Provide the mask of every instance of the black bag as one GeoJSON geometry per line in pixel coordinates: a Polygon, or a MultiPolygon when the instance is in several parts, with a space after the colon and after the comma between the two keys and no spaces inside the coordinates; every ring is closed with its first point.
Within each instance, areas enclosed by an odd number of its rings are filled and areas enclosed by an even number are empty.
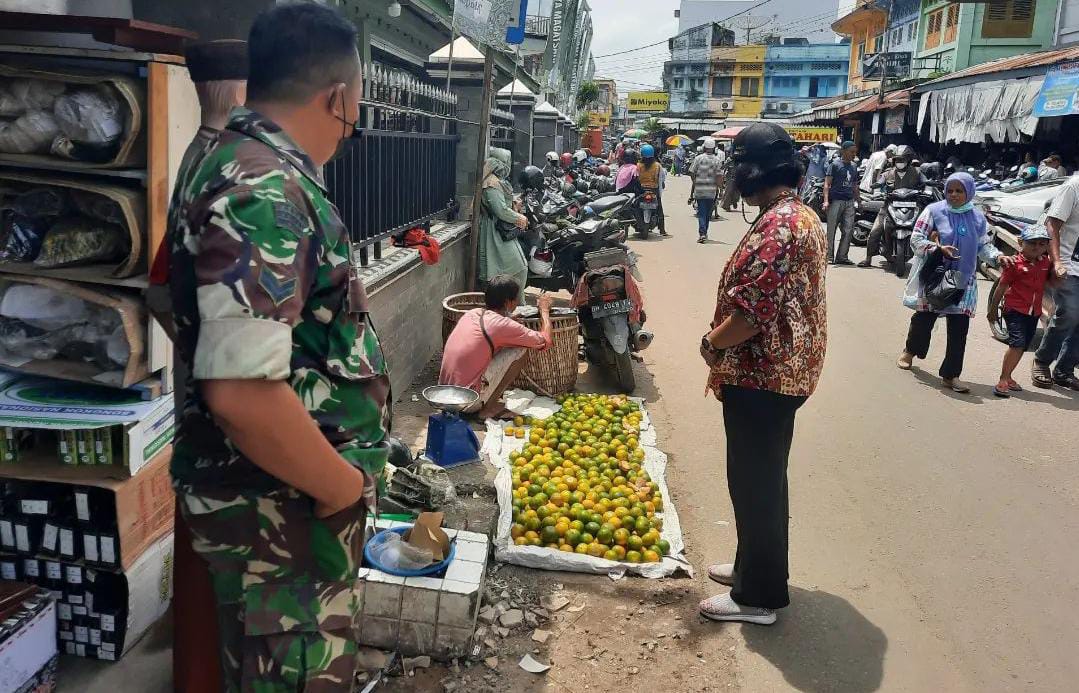
{"type": "Polygon", "coordinates": [[[522,233],[522,230],[513,223],[503,221],[499,219],[495,219],[496,229],[500,236],[505,241],[517,240],[522,233]]]}
{"type": "Polygon", "coordinates": [[[919,279],[923,285],[926,301],[932,310],[939,311],[957,304],[965,294],[967,283],[959,270],[947,266],[943,253],[938,246],[927,258],[919,274],[919,279]]]}

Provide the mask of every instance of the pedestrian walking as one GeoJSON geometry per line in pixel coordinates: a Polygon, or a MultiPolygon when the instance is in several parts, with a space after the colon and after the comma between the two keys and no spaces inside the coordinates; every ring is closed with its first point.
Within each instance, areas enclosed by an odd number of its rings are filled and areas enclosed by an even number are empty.
{"type": "Polygon", "coordinates": [[[706,138],[703,143],[703,153],[695,158],[689,169],[689,173],[693,182],[693,197],[697,204],[698,231],[699,235],[698,242],[703,243],[707,241],[710,222],[715,206],[719,188],[723,177],[723,162],[716,154],[716,141],[711,138],[706,138]]]}
{"type": "Polygon", "coordinates": [[[1000,318],[999,307],[1002,301],[1004,305],[1003,317],[1008,329],[1008,349],[1005,354],[1000,378],[993,393],[1000,398],[1010,398],[1010,392],[1023,390],[1011,375],[1034,338],[1042,313],[1043,295],[1047,284],[1055,285],[1058,281],[1049,252],[1050,234],[1044,226],[1034,224],[1021,233],[1021,250],[1016,262],[1004,268],[989,303],[988,316],[991,325],[995,325],[1000,318]]]}
{"type": "Polygon", "coordinates": [[[1034,358],[1032,380],[1036,386],[1046,388],[1056,384],[1072,390],[1079,390],[1079,381],[1074,373],[1079,360],[1079,174],[1075,174],[1061,185],[1046,214],[1046,225],[1051,235],[1050,250],[1055,273],[1062,283],[1052,292],[1057,307],[1034,358]]]}
{"type": "Polygon", "coordinates": [[[764,123],[749,125],[734,138],[734,183],[747,202],[761,210],[722,272],[711,330],[702,338],[701,353],[710,370],[707,387],[722,401],[726,444],[728,486],[735,516],[738,542],[734,563],[710,566],[708,577],[733,589],[700,602],[700,614],[711,620],[770,624],[776,622],[776,610],[788,606],[788,509],[787,468],[797,412],[815,389],[823,366],[826,348],[825,236],[817,215],[798,198],[795,190],[802,173],[790,136],[778,124],[764,123]]]}
{"type": "Polygon", "coordinates": [[[480,238],[479,242],[478,275],[480,281],[487,282],[497,275],[507,275],[515,279],[520,290],[518,300],[523,302],[528,275],[527,261],[520,243],[517,238],[528,226],[527,218],[513,209],[513,191],[507,179],[511,170],[511,155],[508,150],[491,147],[488,152],[488,158],[484,165],[479,226],[480,238]]]}
{"type": "Polygon", "coordinates": [[[828,244],[827,253],[829,262],[833,262],[837,265],[854,265],[848,256],[855,220],[855,213],[860,200],[859,187],[854,183],[858,171],[853,163],[856,150],[854,143],[850,141],[843,142],[840,158],[832,161],[826,169],[822,207],[827,216],[828,232],[828,244]],[[837,228],[840,234],[838,252],[835,248],[837,228]]]}
{"type": "Polygon", "coordinates": [[[928,353],[933,328],[939,317],[944,316],[947,323],[947,341],[946,356],[939,369],[943,387],[958,393],[967,393],[970,388],[958,380],[962,372],[969,325],[977,304],[977,287],[976,274],[979,258],[992,266],[998,265],[1001,254],[989,239],[986,220],[982,212],[973,206],[975,180],[967,172],[951,174],[945,182],[945,200],[929,204],[915,223],[910,242],[915,255],[903,301],[905,305],[915,311],[911,319],[905,346],[897,362],[899,369],[910,370],[914,358],[924,359],[928,353]],[[956,269],[961,274],[955,285],[964,291],[953,305],[935,307],[926,296],[930,288],[921,275],[928,258],[937,253],[944,269],[956,269]]]}
{"type": "Polygon", "coordinates": [[[179,194],[178,224],[169,230],[171,293],[179,354],[190,372],[171,463],[173,483],[196,551],[206,560],[213,578],[221,640],[223,690],[349,690],[355,677],[358,617],[355,581],[361,558],[365,517],[386,461],[389,383],[385,358],[370,322],[364,287],[353,264],[349,234],[328,197],[320,171],[355,129],[362,90],[356,29],[338,10],[312,3],[277,5],[255,18],[248,41],[249,75],[246,108],[236,109],[179,194]]]}

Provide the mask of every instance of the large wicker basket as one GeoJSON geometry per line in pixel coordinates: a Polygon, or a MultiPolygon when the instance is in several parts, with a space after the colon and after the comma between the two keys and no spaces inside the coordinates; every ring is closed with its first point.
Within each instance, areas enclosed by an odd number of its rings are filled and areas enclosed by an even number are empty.
{"type": "MultiPolygon", "coordinates": [[[[579,320],[575,314],[552,316],[553,347],[544,351],[530,351],[527,365],[512,386],[552,395],[571,391],[575,386],[578,374],[578,346],[579,320]]],[[[463,314],[469,310],[483,306],[483,293],[463,293],[449,296],[443,302],[443,342],[445,342],[463,314]]],[[[531,329],[539,330],[540,326],[540,317],[515,319],[531,329]]]]}

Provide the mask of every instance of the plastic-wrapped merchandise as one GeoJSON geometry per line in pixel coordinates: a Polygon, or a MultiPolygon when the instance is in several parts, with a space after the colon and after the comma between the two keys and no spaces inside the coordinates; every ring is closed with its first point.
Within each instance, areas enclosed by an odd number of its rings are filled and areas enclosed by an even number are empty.
{"type": "Polygon", "coordinates": [[[49,187],[38,187],[27,190],[16,197],[10,204],[11,209],[27,217],[42,218],[54,218],[66,214],[70,207],[69,200],[63,188],[49,187]]]}
{"type": "Polygon", "coordinates": [[[122,259],[130,250],[130,240],[124,228],[83,217],[67,217],[59,220],[51,227],[46,235],[39,254],[35,260],[35,265],[45,268],[104,262],[112,262],[122,259]]]}
{"type": "Polygon", "coordinates": [[[0,350],[8,357],[45,360],[61,357],[72,360],[91,362],[103,369],[112,369],[126,365],[130,352],[126,341],[120,316],[115,310],[93,304],[50,288],[29,284],[10,284],[0,300],[0,350]]]}
{"type": "Polygon", "coordinates": [[[0,300],[0,316],[19,320],[44,330],[55,330],[75,323],[84,322],[90,319],[91,305],[79,298],[59,292],[49,287],[32,284],[15,283],[8,286],[0,300]]]}
{"type": "Polygon", "coordinates": [[[104,195],[88,192],[81,190],[71,189],[70,195],[76,209],[87,217],[111,224],[123,226],[126,222],[123,210],[118,202],[104,195]]]}
{"type": "Polygon", "coordinates": [[[12,80],[9,89],[13,96],[22,102],[27,110],[46,109],[51,109],[57,98],[66,90],[66,85],[61,81],[24,78],[12,80]]]}
{"type": "Polygon", "coordinates": [[[59,127],[54,117],[50,112],[42,110],[32,110],[25,113],[15,120],[0,126],[0,153],[27,154],[48,151],[54,139],[59,132],[59,127]]]}
{"type": "Polygon", "coordinates": [[[428,549],[421,549],[406,542],[399,534],[392,532],[384,532],[384,536],[380,537],[380,541],[372,546],[371,551],[372,558],[382,567],[392,570],[403,570],[408,571],[424,569],[434,563],[432,552],[428,549]]]}
{"type": "Polygon", "coordinates": [[[25,105],[10,92],[10,80],[0,80],[0,117],[9,118],[13,118],[25,112],[25,105]]]}
{"type": "Polygon", "coordinates": [[[36,259],[51,222],[50,220],[25,216],[12,209],[0,211],[0,261],[9,262],[31,262],[36,259]]]}
{"type": "Polygon", "coordinates": [[[103,85],[95,87],[79,88],[55,99],[53,111],[60,128],[64,135],[74,143],[100,146],[113,144],[118,141],[123,132],[123,115],[119,99],[110,87],[103,85]]]}

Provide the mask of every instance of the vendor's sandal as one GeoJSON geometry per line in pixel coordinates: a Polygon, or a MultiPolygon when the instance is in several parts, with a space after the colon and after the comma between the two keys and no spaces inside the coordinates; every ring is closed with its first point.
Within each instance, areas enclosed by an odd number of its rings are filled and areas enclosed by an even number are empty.
{"type": "Polygon", "coordinates": [[[970,387],[953,378],[954,379],[943,379],[942,382],[944,388],[949,389],[956,393],[963,394],[970,392],[970,387]]]}
{"type": "Polygon", "coordinates": [[[897,367],[903,370],[911,370],[913,362],[914,356],[909,353],[904,351],[899,357],[897,361],[897,367]]]}
{"type": "Polygon", "coordinates": [[[993,389],[993,394],[997,397],[1005,399],[1011,397],[1011,395],[1008,388],[1001,389],[999,382],[993,389]]]}
{"type": "Polygon", "coordinates": [[[1040,388],[1049,389],[1053,387],[1053,380],[1050,369],[1050,364],[1044,364],[1040,363],[1035,359],[1032,366],[1032,381],[1035,386],[1040,388]]]}
{"type": "Polygon", "coordinates": [[[708,567],[708,577],[715,582],[728,586],[733,586],[734,582],[734,564],[716,564],[708,567]]]}
{"type": "Polygon", "coordinates": [[[1009,391],[1014,392],[1022,392],[1025,390],[1014,380],[1008,380],[1008,387],[1009,391]]]}
{"type": "Polygon", "coordinates": [[[771,609],[740,605],[733,601],[729,593],[709,598],[700,602],[699,607],[700,615],[710,620],[717,621],[745,622],[761,625],[770,625],[775,623],[777,618],[775,611],[771,609]]]}

